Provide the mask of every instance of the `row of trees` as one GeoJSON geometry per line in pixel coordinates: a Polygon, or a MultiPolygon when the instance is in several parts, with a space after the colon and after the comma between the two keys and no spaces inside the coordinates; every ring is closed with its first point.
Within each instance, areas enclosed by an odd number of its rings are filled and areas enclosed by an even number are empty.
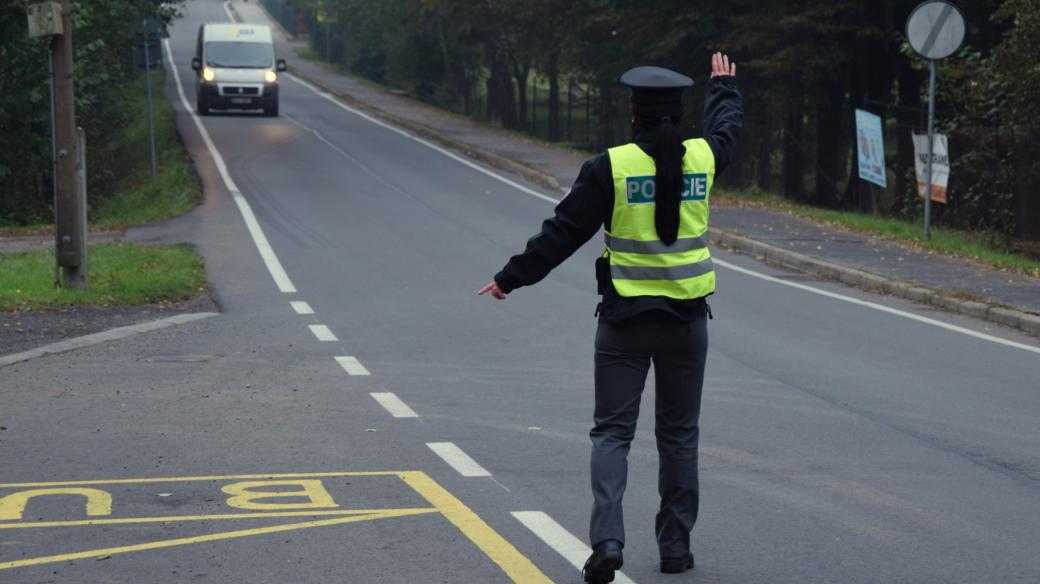
{"type": "MultiPolygon", "coordinates": [[[[775,191],[792,200],[911,217],[919,216],[922,204],[916,195],[911,134],[925,129],[926,64],[909,50],[902,33],[906,19],[919,0],[782,0],[733,0],[722,3],[693,3],[686,0],[522,0],[263,0],[272,13],[295,15],[285,19],[290,28],[309,28],[316,50],[356,73],[465,114],[496,120],[506,128],[530,128],[529,88],[535,78],[542,80],[548,119],[544,136],[551,140],[570,139],[593,151],[624,140],[629,129],[626,96],[615,82],[622,71],[637,64],[658,64],[686,72],[699,82],[689,103],[688,121],[698,124],[711,51],[726,50],[738,64],[747,115],[740,156],[725,180],[728,185],[775,191]],[[856,107],[878,113],[885,121],[889,188],[873,192],[856,178],[853,111],[856,107]],[[561,132],[563,113],[577,88],[579,97],[591,92],[592,131],[587,142],[561,132]]],[[[1034,0],[959,0],[969,26],[964,49],[940,65],[939,129],[948,133],[953,164],[949,205],[937,205],[937,222],[999,234],[1009,245],[1013,236],[1040,238],[1040,197],[1031,187],[1040,177],[1036,152],[1040,139],[1040,73],[1035,52],[1040,45],[1040,4],[1034,0]]]]}
{"type": "MultiPolygon", "coordinates": [[[[48,40],[29,38],[26,11],[29,0],[10,0],[0,3],[0,225],[43,223],[52,221],[51,187],[50,102],[48,86],[48,40]]],[[[163,0],[107,0],[103,2],[73,1],[73,35],[77,125],[83,127],[86,133],[89,154],[88,191],[94,198],[110,193],[124,169],[104,145],[112,143],[132,116],[139,116],[143,112],[130,112],[127,107],[126,82],[136,76],[132,59],[133,47],[141,45],[142,39],[132,26],[143,14],[158,14],[167,21],[174,16],[177,3],[163,0]]]]}

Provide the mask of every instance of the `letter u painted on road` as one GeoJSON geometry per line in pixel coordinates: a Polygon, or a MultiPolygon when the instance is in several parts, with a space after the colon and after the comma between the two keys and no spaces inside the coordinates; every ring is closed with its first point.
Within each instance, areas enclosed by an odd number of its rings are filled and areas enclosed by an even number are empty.
{"type": "Polygon", "coordinates": [[[0,498],[0,521],[13,520],[21,520],[26,506],[33,497],[60,495],[75,495],[84,497],[86,501],[86,516],[102,516],[111,515],[112,505],[112,497],[108,492],[93,488],[47,488],[27,490],[13,493],[0,498]]]}
{"type": "Polygon", "coordinates": [[[253,510],[277,510],[334,508],[339,507],[320,480],[263,480],[232,483],[223,487],[222,491],[230,496],[227,500],[227,505],[234,508],[253,510]],[[256,490],[262,488],[296,486],[295,490],[256,490]],[[290,501],[274,502],[257,502],[266,499],[290,499],[290,501]]]}

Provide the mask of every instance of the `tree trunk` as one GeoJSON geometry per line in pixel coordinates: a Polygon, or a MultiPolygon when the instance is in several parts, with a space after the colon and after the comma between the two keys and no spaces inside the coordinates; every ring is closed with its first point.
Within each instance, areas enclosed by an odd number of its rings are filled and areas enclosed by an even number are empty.
{"type": "Polygon", "coordinates": [[[783,170],[783,184],[782,197],[796,201],[803,201],[805,197],[803,142],[804,134],[804,95],[798,94],[792,98],[788,104],[784,133],[783,170]]]}
{"type": "Polygon", "coordinates": [[[548,140],[552,142],[556,142],[560,141],[560,110],[558,53],[554,52],[550,55],[547,73],[549,81],[548,108],[548,140]]]}
{"type": "Polygon", "coordinates": [[[898,70],[898,107],[896,111],[896,138],[897,150],[894,165],[895,175],[893,213],[899,215],[903,214],[906,206],[906,201],[912,197],[916,197],[916,180],[911,173],[915,165],[912,135],[920,116],[923,79],[919,72],[912,68],[906,57],[899,59],[898,70]]]}
{"type": "Polygon", "coordinates": [[[497,47],[493,46],[489,49],[490,72],[488,80],[488,114],[490,119],[497,119],[501,121],[503,127],[511,129],[517,128],[516,105],[516,95],[510,74],[509,74],[497,47]]]}
{"type": "MultiPolygon", "coordinates": [[[[844,206],[849,209],[854,209],[859,206],[860,196],[860,180],[858,174],[858,149],[856,145],[856,140],[851,140],[851,169],[843,196],[844,206]]],[[[864,103],[866,89],[861,75],[853,75],[850,81],[849,96],[850,110],[860,106],[864,103]]]]}
{"type": "Polygon", "coordinates": [[[514,77],[516,82],[517,96],[517,102],[516,127],[523,128],[527,128],[528,118],[528,101],[527,96],[529,75],[531,68],[531,62],[519,62],[514,55],[510,55],[510,59],[512,64],[514,77]]]}
{"type": "Polygon", "coordinates": [[[568,81],[567,108],[567,114],[566,118],[567,122],[567,142],[574,142],[573,131],[573,117],[574,95],[574,79],[572,76],[568,81]]]}
{"type": "Polygon", "coordinates": [[[771,102],[766,112],[764,121],[758,136],[756,157],[755,182],[759,190],[768,191],[772,189],[772,166],[773,134],[775,125],[774,116],[774,109],[771,102]]]}
{"type": "Polygon", "coordinates": [[[830,207],[835,206],[838,200],[838,183],[842,177],[842,168],[846,163],[846,158],[841,148],[842,118],[845,89],[841,79],[835,75],[830,75],[820,85],[818,89],[816,120],[817,148],[817,172],[814,197],[816,205],[830,207]]]}
{"type": "Polygon", "coordinates": [[[614,85],[614,78],[601,75],[598,81],[599,113],[598,130],[596,150],[610,147],[614,145],[613,108],[612,90],[614,85]]]}

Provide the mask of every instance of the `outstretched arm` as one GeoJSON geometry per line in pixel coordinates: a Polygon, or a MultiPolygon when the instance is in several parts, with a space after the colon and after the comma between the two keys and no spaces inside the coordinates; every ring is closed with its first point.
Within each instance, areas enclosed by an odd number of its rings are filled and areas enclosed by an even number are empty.
{"type": "Polygon", "coordinates": [[[731,62],[727,55],[718,52],[712,55],[712,69],[705,99],[704,124],[704,137],[709,144],[715,157],[716,174],[720,173],[732,159],[739,136],[743,116],[742,101],[736,82],[736,64],[731,62]]]}
{"type": "MultiPolygon", "coordinates": [[[[541,231],[529,240],[525,251],[512,257],[502,271],[495,276],[493,281],[482,288],[478,293],[482,295],[490,292],[494,298],[501,300],[515,288],[531,285],[543,279],[547,274],[570,256],[596,233],[606,217],[612,198],[606,195],[607,191],[600,176],[604,171],[602,156],[586,162],[570,192],[556,207],[554,216],[543,222],[541,231]]],[[[609,169],[605,171],[609,177],[609,169]]]]}

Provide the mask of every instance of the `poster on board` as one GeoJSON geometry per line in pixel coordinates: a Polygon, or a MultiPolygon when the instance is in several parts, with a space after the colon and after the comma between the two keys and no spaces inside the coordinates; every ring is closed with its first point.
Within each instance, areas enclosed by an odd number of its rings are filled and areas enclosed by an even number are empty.
{"type": "Polygon", "coordinates": [[[880,117],[864,110],[855,109],[857,155],[859,178],[870,182],[883,188],[887,186],[885,166],[883,137],[880,117]]]}
{"type": "MultiPolygon", "coordinates": [[[[936,133],[934,137],[934,144],[932,170],[932,201],[945,204],[947,200],[947,188],[950,170],[947,143],[947,135],[936,133]]],[[[922,199],[926,198],[927,188],[928,134],[913,134],[913,139],[915,158],[915,167],[918,189],[918,196],[922,199]]]]}

